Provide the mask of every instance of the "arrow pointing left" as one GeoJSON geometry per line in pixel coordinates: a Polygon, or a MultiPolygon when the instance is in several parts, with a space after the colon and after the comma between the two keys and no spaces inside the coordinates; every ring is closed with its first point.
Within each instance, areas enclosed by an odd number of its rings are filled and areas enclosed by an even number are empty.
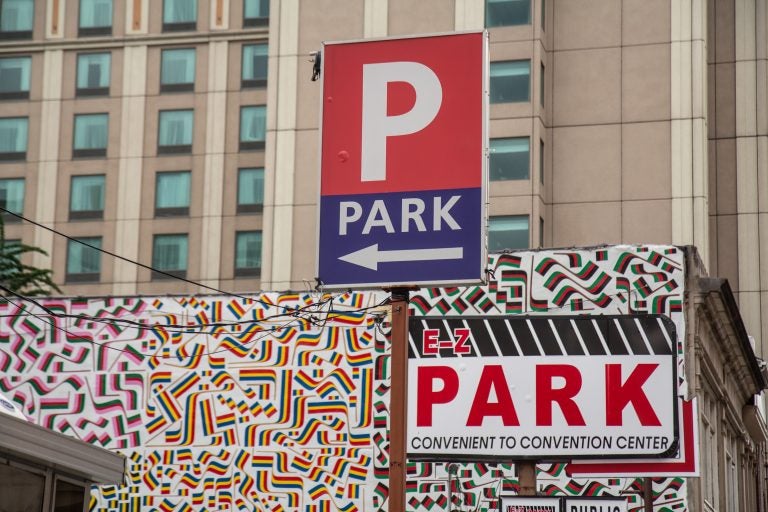
{"type": "Polygon", "coordinates": [[[436,248],[405,250],[398,250],[380,251],[377,243],[367,247],[337,258],[348,263],[349,263],[376,271],[379,263],[390,262],[400,262],[434,260],[440,260],[459,259],[463,258],[463,247],[436,248]]]}

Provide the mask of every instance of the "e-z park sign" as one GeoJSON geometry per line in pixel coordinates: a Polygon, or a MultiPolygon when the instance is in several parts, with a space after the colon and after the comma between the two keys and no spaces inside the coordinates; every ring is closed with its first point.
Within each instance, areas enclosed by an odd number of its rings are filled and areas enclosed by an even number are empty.
{"type": "Polygon", "coordinates": [[[484,281],[487,125],[487,34],[480,32],[458,34],[323,44],[322,61],[321,173],[318,228],[318,276],[327,288],[476,283],[484,281]]]}
{"type": "Polygon", "coordinates": [[[409,382],[407,450],[410,458],[430,460],[460,460],[533,458],[549,459],[650,456],[667,456],[677,450],[675,326],[667,317],[656,315],[637,316],[576,316],[411,318],[409,329],[409,382]]]}

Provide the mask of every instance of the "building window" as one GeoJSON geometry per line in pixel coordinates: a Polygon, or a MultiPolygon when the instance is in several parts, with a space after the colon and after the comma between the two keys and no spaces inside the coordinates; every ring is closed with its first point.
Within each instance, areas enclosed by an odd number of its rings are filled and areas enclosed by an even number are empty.
{"type": "Polygon", "coordinates": [[[100,237],[90,237],[68,241],[66,276],[66,282],[96,282],[100,280],[101,246],[102,241],[100,237]]]}
{"type": "Polygon", "coordinates": [[[264,149],[265,145],[266,117],[266,106],[246,106],[241,108],[240,114],[240,142],[239,146],[240,150],[245,150],[264,149]]]}
{"type": "MultiPolygon", "coordinates": [[[[185,234],[166,234],[162,235],[155,235],[153,242],[153,253],[152,260],[154,269],[179,277],[186,277],[187,267],[188,243],[188,236],[185,234]]],[[[169,277],[159,272],[153,272],[152,279],[166,279],[169,277]]]]}
{"type": "Polygon", "coordinates": [[[545,145],[543,140],[540,140],[539,153],[539,169],[540,183],[544,185],[545,161],[545,145]]]}
{"type": "Polygon", "coordinates": [[[486,27],[492,27],[530,24],[530,20],[531,4],[530,0],[486,0],[486,10],[485,14],[486,18],[486,27]]]}
{"type": "Polygon", "coordinates": [[[488,236],[489,244],[489,252],[500,252],[506,249],[524,249],[529,247],[529,221],[527,215],[518,215],[516,216],[501,216],[489,218],[489,232],[488,236]]]}
{"type": "MultiPolygon", "coordinates": [[[[22,178],[13,178],[9,179],[0,179],[0,207],[8,211],[17,215],[23,215],[23,211],[25,190],[25,180],[22,178]]],[[[21,219],[12,215],[10,215],[6,212],[2,212],[2,217],[5,222],[19,222],[21,219]]]]}
{"type": "Polygon", "coordinates": [[[172,172],[157,172],[156,177],[155,216],[181,216],[189,214],[190,191],[190,185],[191,173],[188,171],[176,171],[172,172]]]}
{"type": "Polygon", "coordinates": [[[194,48],[187,48],[183,49],[169,49],[161,51],[161,80],[160,91],[165,92],[194,91],[196,53],[194,48]]]}
{"type": "Polygon", "coordinates": [[[262,235],[261,231],[244,231],[236,233],[235,264],[235,276],[239,277],[260,275],[261,264],[262,235]]]}
{"type": "Polygon", "coordinates": [[[160,111],[159,116],[158,154],[185,153],[192,153],[193,121],[194,115],[192,110],[170,110],[168,111],[160,111]]]}
{"type": "Polygon", "coordinates": [[[163,0],[163,26],[162,28],[164,32],[173,31],[190,31],[196,29],[197,6],[197,0],[163,0]]]}
{"type": "Polygon", "coordinates": [[[103,157],[107,155],[108,132],[108,114],[104,113],[98,114],[83,114],[75,115],[74,120],[74,134],[73,157],[103,157]]]}
{"type": "Polygon", "coordinates": [[[518,137],[514,138],[491,139],[490,144],[490,170],[489,175],[491,181],[514,180],[521,180],[528,179],[529,175],[529,162],[530,158],[529,141],[529,137],[518,137]]]}
{"type": "Polygon", "coordinates": [[[265,44],[256,44],[254,45],[244,45],[242,48],[242,79],[241,86],[245,88],[265,87],[267,83],[267,62],[268,46],[265,44]]]}
{"type": "Polygon", "coordinates": [[[540,68],[540,104],[543,108],[545,105],[545,67],[543,63],[541,63],[540,68]]]}
{"type": "Polygon", "coordinates": [[[24,117],[16,118],[0,118],[0,160],[22,160],[26,159],[26,155],[28,138],[28,118],[24,117]]]}
{"type": "Polygon", "coordinates": [[[29,97],[30,80],[31,58],[27,56],[23,57],[12,57],[0,58],[0,99],[25,99],[29,97]]]}
{"type": "Polygon", "coordinates": [[[34,18],[34,0],[2,0],[0,3],[0,39],[31,39],[32,37],[34,18]]]}
{"type": "Polygon", "coordinates": [[[69,220],[88,219],[99,219],[103,218],[103,214],[105,198],[105,175],[82,175],[78,176],[72,176],[71,180],[69,220]]]}
{"type": "Polygon", "coordinates": [[[540,216],[539,223],[539,247],[542,248],[544,247],[544,221],[540,216]]]}
{"type": "Polygon", "coordinates": [[[525,102],[529,101],[530,97],[530,61],[526,60],[515,61],[493,62],[490,68],[490,103],[525,102]]]}
{"type": "Polygon", "coordinates": [[[237,213],[261,212],[263,210],[264,192],[264,168],[244,168],[238,170],[237,195],[237,213]]]}
{"type": "Polygon", "coordinates": [[[111,57],[111,53],[86,53],[77,55],[77,69],[76,96],[87,96],[108,95],[110,90],[111,57]]]}
{"type": "Polygon", "coordinates": [[[80,0],[78,36],[105,35],[112,35],[112,25],[113,9],[112,0],[80,0]]]}
{"type": "Polygon", "coordinates": [[[245,27],[264,26],[268,25],[269,21],[269,0],[244,0],[244,19],[243,24],[245,27]]]}

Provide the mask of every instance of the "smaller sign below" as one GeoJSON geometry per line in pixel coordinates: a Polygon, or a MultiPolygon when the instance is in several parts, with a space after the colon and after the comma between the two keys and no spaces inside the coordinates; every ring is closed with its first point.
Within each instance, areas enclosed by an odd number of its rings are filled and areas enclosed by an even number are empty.
{"type": "Polygon", "coordinates": [[[501,495],[500,512],[561,512],[561,498],[530,496],[507,496],[501,495]]]}
{"type": "Polygon", "coordinates": [[[563,512],[628,512],[627,499],[618,497],[568,497],[563,499],[564,503],[563,512]]]}

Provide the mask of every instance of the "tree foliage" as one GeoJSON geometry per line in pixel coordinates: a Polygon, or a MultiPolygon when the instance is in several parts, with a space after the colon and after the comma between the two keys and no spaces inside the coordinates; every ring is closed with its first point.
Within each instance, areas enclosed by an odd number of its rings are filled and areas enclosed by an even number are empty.
{"type": "Polygon", "coordinates": [[[0,287],[0,296],[9,296],[16,294],[25,296],[50,295],[53,291],[61,293],[60,289],[53,281],[53,273],[51,269],[42,269],[23,263],[22,259],[26,254],[33,253],[48,255],[43,249],[21,243],[15,240],[7,240],[5,236],[5,229],[2,217],[0,217],[0,287]]]}

